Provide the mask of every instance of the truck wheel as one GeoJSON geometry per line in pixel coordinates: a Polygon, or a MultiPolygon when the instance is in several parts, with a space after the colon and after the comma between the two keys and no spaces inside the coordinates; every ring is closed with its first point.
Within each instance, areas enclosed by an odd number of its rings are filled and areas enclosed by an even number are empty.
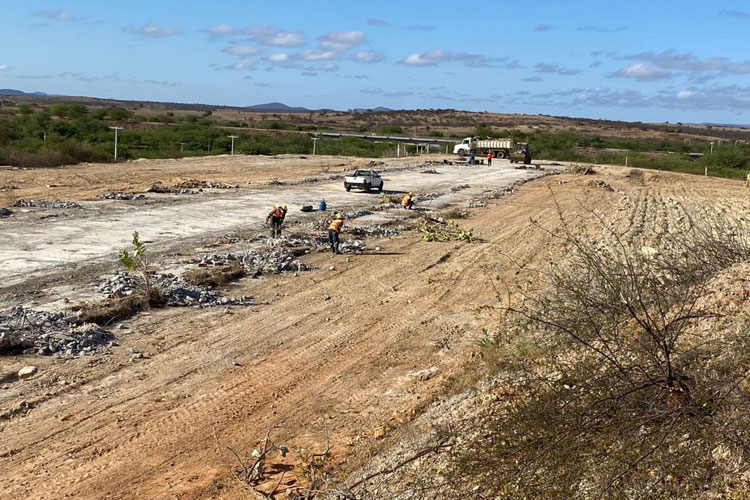
{"type": "Polygon", "coordinates": [[[369,192],[370,190],[370,184],[366,182],[363,184],[363,188],[365,192],[369,192]]]}
{"type": "Polygon", "coordinates": [[[458,152],[458,156],[461,158],[465,157],[466,153],[464,149],[460,149],[458,152]]]}
{"type": "Polygon", "coordinates": [[[496,157],[501,158],[499,159],[504,159],[508,157],[508,155],[507,151],[503,150],[496,152],[496,157]]]}
{"type": "Polygon", "coordinates": [[[381,182],[379,187],[378,190],[378,191],[382,193],[382,192],[384,188],[384,184],[385,183],[381,182]]]}
{"type": "Polygon", "coordinates": [[[352,191],[351,190],[351,186],[347,185],[345,185],[345,190],[348,192],[352,191]]]}

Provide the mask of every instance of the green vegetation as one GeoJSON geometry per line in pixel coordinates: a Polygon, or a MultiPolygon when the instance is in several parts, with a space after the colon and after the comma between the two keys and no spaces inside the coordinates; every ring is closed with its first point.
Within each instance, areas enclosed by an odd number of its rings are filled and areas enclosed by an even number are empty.
{"type": "MultiPolygon", "coordinates": [[[[208,112],[177,113],[169,111],[150,115],[136,114],[133,110],[114,106],[88,108],[79,104],[55,104],[43,109],[23,104],[15,108],[3,108],[0,112],[0,164],[24,167],[49,167],[82,162],[105,162],[113,160],[114,134],[109,127],[117,125],[124,128],[119,135],[119,158],[170,158],[230,153],[231,141],[227,136],[231,133],[240,136],[235,143],[235,151],[242,154],[311,154],[312,138],[303,132],[328,129],[311,123],[299,124],[285,121],[274,115],[253,123],[239,118],[225,119],[208,112]],[[267,131],[243,132],[250,127],[267,131]]],[[[534,159],[617,164],[635,167],[703,174],[707,168],[709,175],[744,179],[750,155],[750,144],[727,142],[714,145],[713,154],[708,140],[687,141],[585,136],[572,130],[560,132],[525,132],[515,129],[499,129],[482,122],[463,134],[484,137],[511,137],[518,141],[530,142],[534,159]],[[691,158],[690,154],[703,154],[702,158],[691,158]]],[[[317,146],[318,154],[370,157],[392,155],[396,144],[374,142],[355,138],[321,138],[317,146]]],[[[405,133],[402,126],[395,124],[380,124],[376,129],[379,135],[397,135],[405,133]]],[[[444,137],[443,131],[432,130],[427,133],[432,137],[444,137]]],[[[372,131],[375,126],[360,126],[362,132],[372,131]]]]}

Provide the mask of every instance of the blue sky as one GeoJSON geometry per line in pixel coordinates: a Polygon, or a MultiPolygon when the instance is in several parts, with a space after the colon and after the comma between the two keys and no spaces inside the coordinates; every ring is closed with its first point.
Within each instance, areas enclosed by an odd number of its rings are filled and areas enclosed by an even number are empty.
{"type": "Polygon", "coordinates": [[[29,0],[3,5],[0,21],[0,88],[111,98],[234,105],[241,106],[273,101],[312,108],[444,108],[649,121],[750,123],[750,3],[726,0],[715,2],[664,0],[619,2],[577,1],[506,2],[384,1],[380,2],[288,0],[268,1],[226,0],[213,2],[178,0],[29,0]]]}

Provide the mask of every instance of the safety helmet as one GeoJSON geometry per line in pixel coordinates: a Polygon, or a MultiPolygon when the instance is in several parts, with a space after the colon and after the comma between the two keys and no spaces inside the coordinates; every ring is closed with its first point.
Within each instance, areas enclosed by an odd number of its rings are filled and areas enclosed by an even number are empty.
{"type": "Polygon", "coordinates": [[[286,212],[287,210],[287,205],[282,205],[281,209],[286,212]]]}
{"type": "Polygon", "coordinates": [[[411,196],[415,195],[414,194],[411,190],[408,194],[411,196]]]}
{"type": "Polygon", "coordinates": [[[335,219],[343,220],[343,218],[344,218],[342,214],[339,213],[335,215],[335,219]]]}

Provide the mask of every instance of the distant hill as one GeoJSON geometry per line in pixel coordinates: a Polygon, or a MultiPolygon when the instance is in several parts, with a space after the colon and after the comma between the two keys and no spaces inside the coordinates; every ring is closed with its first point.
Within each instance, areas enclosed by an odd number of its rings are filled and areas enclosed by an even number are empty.
{"type": "Polygon", "coordinates": [[[308,112],[312,110],[302,107],[291,107],[279,102],[272,102],[270,103],[261,104],[250,106],[244,108],[252,111],[287,112],[308,112]]]}
{"type": "Polygon", "coordinates": [[[11,96],[31,95],[40,96],[47,96],[48,94],[41,92],[27,93],[23,91],[12,89],[0,89],[0,95],[11,96]]]}
{"type": "Polygon", "coordinates": [[[379,106],[375,108],[356,108],[350,111],[355,113],[376,112],[374,113],[383,112],[389,112],[394,111],[393,109],[385,107],[379,106]]]}

